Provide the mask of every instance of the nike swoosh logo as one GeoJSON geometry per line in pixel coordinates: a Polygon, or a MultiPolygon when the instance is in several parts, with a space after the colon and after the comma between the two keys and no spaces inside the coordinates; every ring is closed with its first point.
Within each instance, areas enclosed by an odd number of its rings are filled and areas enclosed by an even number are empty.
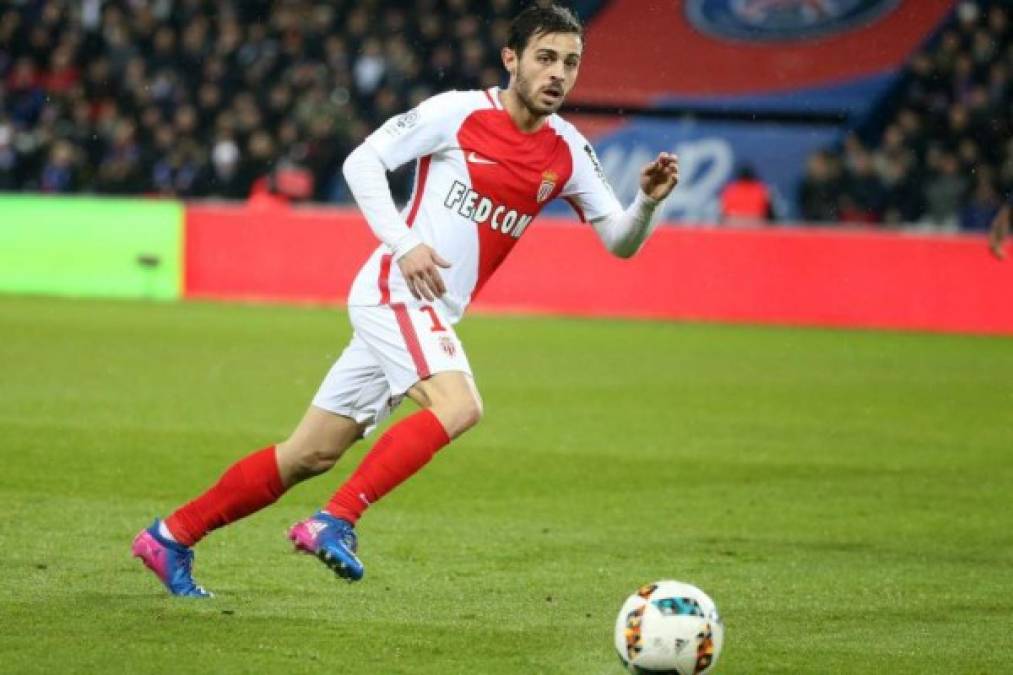
{"type": "Polygon", "coordinates": [[[471,163],[484,164],[497,164],[497,162],[493,160],[488,159],[481,156],[472,151],[467,156],[467,161],[471,163]]]}

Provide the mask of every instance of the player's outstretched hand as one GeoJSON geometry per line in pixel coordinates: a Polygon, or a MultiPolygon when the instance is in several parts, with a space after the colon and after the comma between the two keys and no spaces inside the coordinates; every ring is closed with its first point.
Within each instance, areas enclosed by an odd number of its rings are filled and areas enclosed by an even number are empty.
{"type": "Polygon", "coordinates": [[[1001,260],[1005,259],[1004,244],[1010,233],[1011,206],[1008,204],[1002,207],[996,215],[991,225],[989,236],[989,247],[992,253],[997,259],[1001,260]]]}
{"type": "Polygon", "coordinates": [[[653,199],[658,200],[665,199],[678,183],[678,159],[676,155],[665,152],[661,152],[655,160],[645,166],[641,171],[640,184],[644,193],[653,199]]]}
{"type": "Polygon", "coordinates": [[[426,244],[419,244],[397,260],[399,267],[413,297],[417,299],[424,299],[431,302],[440,297],[446,292],[446,287],[438,268],[448,268],[452,265],[436,253],[436,251],[426,244]]]}

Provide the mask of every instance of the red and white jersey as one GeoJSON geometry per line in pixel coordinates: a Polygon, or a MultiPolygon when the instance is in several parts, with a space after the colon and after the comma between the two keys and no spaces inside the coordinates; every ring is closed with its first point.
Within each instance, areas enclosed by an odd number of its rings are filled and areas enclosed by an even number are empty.
{"type": "MultiPolygon", "coordinates": [[[[536,133],[520,132],[502,104],[498,89],[448,92],[430,98],[411,111],[392,118],[365,140],[391,171],[411,160],[417,160],[414,192],[402,215],[409,227],[453,266],[440,270],[448,290],[440,301],[442,313],[453,323],[459,320],[471,299],[495,271],[546,203],[559,196],[568,200],[583,221],[594,220],[622,211],[587,140],[570,124],[554,114],[536,133]]],[[[348,304],[363,306],[413,301],[390,249],[382,243],[362,268],[352,286],[348,304]]]]}

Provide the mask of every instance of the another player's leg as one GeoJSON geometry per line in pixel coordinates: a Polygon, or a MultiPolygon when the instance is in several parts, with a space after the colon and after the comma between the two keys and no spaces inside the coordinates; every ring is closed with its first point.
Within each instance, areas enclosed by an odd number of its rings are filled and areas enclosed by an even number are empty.
{"type": "Polygon", "coordinates": [[[329,469],[351,444],[362,435],[363,426],[351,418],[311,407],[288,440],[250,454],[229,467],[215,484],[203,494],[180,508],[163,521],[156,519],[153,525],[139,533],[133,542],[132,553],[154,572],[173,595],[207,598],[210,594],[194,582],[191,571],[193,558],[191,547],[211,531],[247,516],[273,503],[292,485],[329,469]]]}
{"type": "Polygon", "coordinates": [[[422,410],[400,421],[383,434],[355,471],[334,495],[321,512],[291,528],[290,536],[300,549],[314,554],[340,577],[353,581],[363,578],[364,568],[356,555],[357,541],[353,528],[364,511],[427,464],[439,449],[475,425],[481,417],[481,401],[471,376],[462,372],[443,372],[419,382],[408,391],[408,395],[421,406],[422,410]]]}

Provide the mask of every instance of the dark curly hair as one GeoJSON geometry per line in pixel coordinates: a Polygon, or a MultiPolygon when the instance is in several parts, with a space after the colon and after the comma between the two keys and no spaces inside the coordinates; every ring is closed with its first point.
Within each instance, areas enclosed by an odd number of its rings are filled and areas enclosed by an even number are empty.
{"type": "Polygon", "coordinates": [[[546,6],[532,5],[520,12],[512,21],[506,46],[520,55],[533,36],[554,33],[574,33],[583,38],[584,29],[576,15],[569,9],[553,4],[546,6]]]}

